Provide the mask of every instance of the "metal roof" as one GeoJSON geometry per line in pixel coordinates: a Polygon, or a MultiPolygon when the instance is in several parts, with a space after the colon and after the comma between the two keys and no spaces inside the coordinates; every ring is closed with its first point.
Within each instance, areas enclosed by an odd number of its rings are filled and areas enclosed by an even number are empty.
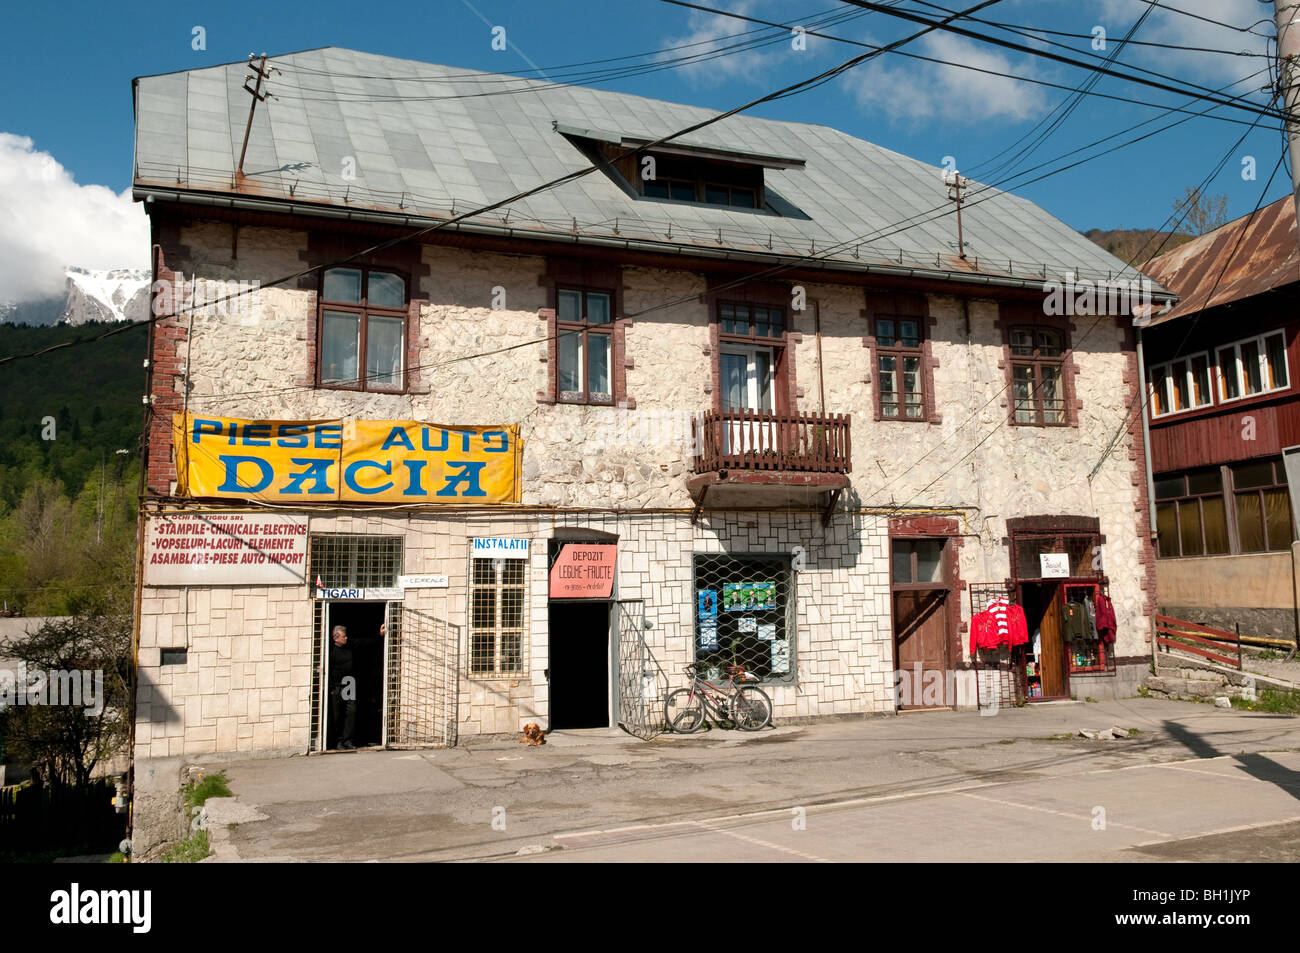
{"type": "MultiPolygon", "coordinates": [[[[603,130],[596,135],[628,142],[653,140],[717,114],[707,109],[624,94],[410,61],[331,47],[273,57],[269,100],[257,106],[240,183],[234,180],[251,98],[242,87],[251,69],[243,62],[136,79],[135,196],[267,208],[289,203],[298,212],[421,224],[443,220],[591,165],[562,130],[603,130]]],[[[825,258],[831,267],[1030,285],[1071,273],[1096,280],[1137,277],[1125,264],[1024,198],[972,184],[962,218],[968,258],[957,256],[955,221],[940,169],[825,126],[757,118],[741,114],[699,130],[673,144],[728,154],[753,154],[783,215],[633,197],[601,171],[475,218],[473,226],[535,238],[670,248],[679,253],[780,260],[809,255],[825,258]]]]}
{"type": "Polygon", "coordinates": [[[1293,197],[1289,194],[1251,215],[1244,216],[1159,256],[1144,267],[1148,275],[1180,296],[1180,300],[1171,311],[1151,321],[1152,326],[1181,318],[1215,306],[1247,298],[1300,279],[1300,248],[1297,244],[1296,212],[1293,197]]]}

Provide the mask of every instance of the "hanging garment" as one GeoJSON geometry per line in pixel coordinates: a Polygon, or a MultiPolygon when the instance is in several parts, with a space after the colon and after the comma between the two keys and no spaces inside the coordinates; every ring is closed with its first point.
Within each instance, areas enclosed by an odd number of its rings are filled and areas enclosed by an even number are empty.
{"type": "Polygon", "coordinates": [[[1096,606],[1097,618],[1097,628],[1102,641],[1109,644],[1114,642],[1117,626],[1117,622],[1112,603],[1107,594],[1103,592],[1098,594],[1096,606]]]}
{"type": "Polygon", "coordinates": [[[1086,609],[1082,603],[1073,601],[1065,604],[1062,609],[1062,639],[1067,642],[1078,641],[1084,641],[1088,639],[1088,630],[1086,609]]]}
{"type": "Polygon", "coordinates": [[[1085,596],[1083,602],[1086,611],[1088,627],[1088,639],[1092,641],[1097,641],[1099,635],[1096,623],[1096,611],[1094,603],[1090,598],[1085,596]]]}
{"type": "Polygon", "coordinates": [[[1027,644],[1029,639],[1026,619],[1022,608],[1003,597],[999,597],[991,602],[988,610],[993,616],[997,625],[999,640],[998,644],[1006,644],[1012,647],[1027,644]]]}

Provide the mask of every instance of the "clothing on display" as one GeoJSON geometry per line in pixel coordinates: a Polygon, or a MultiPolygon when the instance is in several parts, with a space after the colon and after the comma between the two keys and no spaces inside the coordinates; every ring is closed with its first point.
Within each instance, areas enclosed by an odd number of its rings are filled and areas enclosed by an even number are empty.
{"type": "Polygon", "coordinates": [[[1115,641],[1117,622],[1112,602],[1105,593],[1101,591],[1098,595],[1096,606],[1096,627],[1102,641],[1109,644],[1115,641]]]}
{"type": "Polygon", "coordinates": [[[970,651],[973,656],[978,648],[995,649],[1002,645],[1014,646],[1023,645],[1028,642],[1027,624],[1023,610],[1004,597],[998,597],[993,600],[985,611],[977,614],[972,619],[970,629],[970,651]]]}

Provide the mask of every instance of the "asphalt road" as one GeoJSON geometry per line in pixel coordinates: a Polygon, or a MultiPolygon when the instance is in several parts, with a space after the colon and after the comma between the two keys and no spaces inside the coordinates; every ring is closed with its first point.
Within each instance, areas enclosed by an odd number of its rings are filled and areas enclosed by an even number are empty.
{"type": "Polygon", "coordinates": [[[1300,722],[1295,717],[1219,710],[1207,705],[1136,699],[1126,701],[1033,706],[987,717],[965,712],[938,712],[782,727],[753,734],[721,731],[642,742],[616,731],[556,734],[541,748],[499,739],[470,739],[454,749],[415,752],[373,751],[205,765],[226,771],[236,798],[207,802],[216,861],[477,860],[518,862],[715,860],[796,861],[1119,861],[1300,859],[1300,722]],[[1077,737],[1079,728],[1137,728],[1126,740],[1096,741],[1077,737]]]}

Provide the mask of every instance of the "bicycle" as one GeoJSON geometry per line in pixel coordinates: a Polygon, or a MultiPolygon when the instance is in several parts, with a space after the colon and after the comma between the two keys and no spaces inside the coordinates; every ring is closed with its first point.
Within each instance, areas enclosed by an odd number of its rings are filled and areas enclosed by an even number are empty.
{"type": "Polygon", "coordinates": [[[699,675],[696,664],[687,664],[684,670],[691,680],[690,686],[670,692],[665,702],[665,715],[669,731],[686,734],[698,731],[703,725],[707,714],[711,714],[721,727],[731,723],[741,730],[752,731],[760,730],[771,723],[773,708],[769,695],[756,685],[738,685],[737,680],[746,681],[744,669],[739,666],[727,666],[727,687],[717,686],[699,675]]]}

